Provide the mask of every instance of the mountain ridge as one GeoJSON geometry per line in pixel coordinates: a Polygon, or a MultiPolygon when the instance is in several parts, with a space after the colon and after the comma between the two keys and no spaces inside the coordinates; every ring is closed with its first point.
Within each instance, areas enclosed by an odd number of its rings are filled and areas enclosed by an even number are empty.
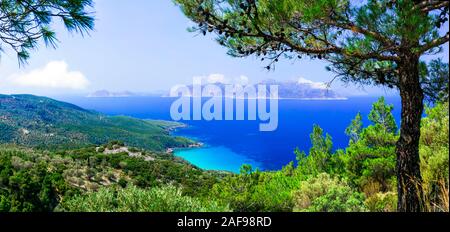
{"type": "MultiPolygon", "coordinates": [[[[265,80],[255,84],[241,85],[244,88],[248,86],[252,87],[258,91],[258,85],[266,85],[264,96],[267,98],[289,99],[310,100],[346,100],[346,97],[336,92],[323,83],[314,82],[301,78],[297,81],[279,81],[272,79],[265,80]],[[278,96],[274,96],[270,91],[270,86],[272,85],[278,86],[278,96]]],[[[221,82],[213,82],[201,85],[203,91],[207,85],[214,85],[220,88],[223,96],[229,98],[235,98],[235,95],[228,95],[224,87],[229,85],[221,82]]],[[[188,88],[190,92],[189,97],[202,97],[196,93],[193,92],[193,85],[182,86],[188,88]]],[[[244,98],[252,99],[253,97],[246,95],[244,98]]],[[[162,97],[168,97],[171,95],[167,94],[162,97]]],[[[260,98],[262,97],[256,96],[253,98],[260,98]]]]}

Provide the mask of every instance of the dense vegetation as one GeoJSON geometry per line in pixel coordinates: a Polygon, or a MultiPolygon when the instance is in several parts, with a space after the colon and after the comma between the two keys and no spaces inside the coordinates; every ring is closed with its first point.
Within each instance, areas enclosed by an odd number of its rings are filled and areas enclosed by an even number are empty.
{"type": "Polygon", "coordinates": [[[143,189],[132,186],[124,188],[105,188],[101,189],[97,192],[88,195],[78,196],[62,203],[58,210],[63,210],[81,212],[205,212],[228,211],[227,207],[223,206],[219,206],[215,201],[204,201],[187,196],[183,196],[181,190],[169,185],[169,186],[160,187],[148,189],[143,189]]]}
{"type": "MultiPolygon", "coordinates": [[[[157,210],[168,204],[175,204],[185,207],[178,210],[206,210],[216,209],[214,203],[204,207],[197,206],[193,204],[199,205],[198,200],[183,195],[192,195],[201,196],[206,195],[207,191],[217,180],[223,174],[215,172],[205,172],[191,165],[168,154],[149,152],[137,149],[129,149],[143,153],[142,157],[133,157],[127,152],[122,152],[115,154],[106,154],[95,147],[54,152],[33,150],[12,145],[0,145],[0,211],[53,211],[62,202],[69,201],[60,210],[87,210],[100,209],[100,206],[74,204],[81,198],[77,195],[91,193],[94,198],[117,191],[124,196],[147,196],[142,201],[160,200],[169,202],[159,202],[163,205],[152,208],[132,208],[141,211],[147,209],[157,210]],[[175,199],[165,199],[163,194],[171,194],[175,199]],[[128,186],[130,188],[124,191],[118,190],[128,186]],[[152,156],[151,160],[144,159],[152,156]],[[70,208],[75,205],[79,208],[70,208]],[[190,201],[193,205],[189,206],[190,201]]],[[[115,209],[111,208],[103,210],[109,211],[118,210],[126,210],[122,206],[115,209]]],[[[99,203],[112,204],[105,199],[105,201],[92,201],[99,203]]],[[[138,207],[130,203],[129,207],[138,207]]],[[[165,210],[176,209],[172,207],[165,210]]]]}
{"type": "Polygon", "coordinates": [[[12,143],[34,147],[46,148],[77,148],[92,144],[103,144],[113,140],[121,140],[129,145],[157,151],[164,151],[170,147],[183,147],[188,145],[193,142],[184,138],[169,136],[169,130],[183,125],[175,122],[170,122],[141,120],[123,116],[112,117],[91,111],[86,110],[71,104],[57,101],[48,98],[29,95],[0,95],[0,143],[12,143]]]}
{"type": "MultiPolygon", "coordinates": [[[[261,172],[248,166],[243,166],[241,174],[228,176],[214,186],[211,196],[221,202],[230,204],[231,209],[237,211],[365,211],[385,212],[397,210],[397,196],[395,172],[396,164],[395,146],[398,136],[398,129],[392,114],[393,107],[386,104],[382,97],[375,103],[368,117],[372,124],[363,128],[361,114],[357,115],[346,131],[350,139],[347,149],[333,151],[332,138],[318,126],[314,126],[311,138],[312,146],[308,153],[296,150],[298,161],[297,167],[292,163],[280,171],[272,172],[261,172]]],[[[448,101],[427,109],[427,117],[423,118],[422,133],[420,148],[421,168],[424,174],[422,187],[424,191],[424,208],[428,211],[449,211],[448,195],[449,183],[449,142],[448,131],[449,115],[448,101]]]]}
{"type": "MultiPolygon", "coordinates": [[[[291,211],[311,212],[320,211],[326,212],[339,211],[384,212],[397,210],[397,196],[395,172],[396,164],[395,144],[398,137],[398,127],[392,115],[393,107],[380,98],[368,116],[372,124],[364,126],[362,122],[363,115],[357,114],[345,131],[349,138],[348,148],[337,150],[333,149],[332,138],[316,124],[310,136],[312,145],[308,152],[295,150],[298,163],[293,162],[278,171],[254,171],[250,165],[243,165],[240,174],[208,171],[201,170],[170,154],[139,148],[129,147],[126,143],[115,141],[102,145],[91,145],[75,149],[34,149],[16,145],[0,145],[0,211],[102,211],[106,212],[159,211],[291,211]]],[[[448,101],[427,109],[427,115],[422,120],[422,134],[420,148],[425,208],[429,211],[448,211],[449,165],[449,147],[448,130],[449,116],[448,101]]]]}

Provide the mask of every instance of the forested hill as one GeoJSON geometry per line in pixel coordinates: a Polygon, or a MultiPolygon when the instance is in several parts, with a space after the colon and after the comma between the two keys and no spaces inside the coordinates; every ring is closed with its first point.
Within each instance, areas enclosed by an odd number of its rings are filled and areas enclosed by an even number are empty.
{"type": "Polygon", "coordinates": [[[0,95],[0,143],[11,143],[34,147],[48,148],[73,147],[78,147],[90,144],[102,144],[114,140],[119,140],[124,142],[129,145],[156,151],[163,151],[169,147],[181,147],[186,146],[192,142],[187,139],[169,136],[169,129],[182,125],[175,122],[168,122],[143,120],[122,116],[116,116],[112,117],[96,112],[87,110],[71,104],[54,100],[49,98],[30,95],[0,95]]]}

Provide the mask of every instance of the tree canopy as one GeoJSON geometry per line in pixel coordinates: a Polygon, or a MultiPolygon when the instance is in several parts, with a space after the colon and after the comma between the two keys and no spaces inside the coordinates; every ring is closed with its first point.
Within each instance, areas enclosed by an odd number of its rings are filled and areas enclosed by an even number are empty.
{"type": "Polygon", "coordinates": [[[390,0],[375,1],[371,0],[364,4],[353,1],[324,0],[316,1],[284,0],[277,1],[265,0],[175,0],[181,7],[184,13],[199,25],[190,30],[205,34],[209,32],[215,33],[218,42],[229,49],[228,54],[237,57],[256,55],[269,62],[266,68],[270,70],[281,58],[302,59],[305,55],[315,59],[324,59],[332,63],[327,69],[336,72],[338,77],[345,81],[366,84],[384,84],[392,88],[398,85],[398,66],[404,52],[409,51],[418,57],[424,54],[434,54],[440,51],[439,46],[449,41],[448,29],[444,27],[448,17],[448,1],[421,1],[417,4],[407,0],[394,1],[390,0]]]}
{"type": "Polygon", "coordinates": [[[58,41],[53,26],[54,19],[60,19],[69,31],[84,34],[89,33],[94,27],[94,18],[88,9],[94,5],[92,0],[1,0],[0,5],[0,53],[4,52],[7,46],[17,53],[19,64],[23,64],[30,56],[30,51],[38,47],[40,39],[44,42],[46,46],[56,47],[58,41]]]}

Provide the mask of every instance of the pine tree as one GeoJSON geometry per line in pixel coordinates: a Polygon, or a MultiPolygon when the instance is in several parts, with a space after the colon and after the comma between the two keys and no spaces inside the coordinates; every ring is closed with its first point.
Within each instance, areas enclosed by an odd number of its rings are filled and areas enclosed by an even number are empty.
{"type": "Polygon", "coordinates": [[[418,149],[420,134],[420,125],[425,94],[423,87],[430,78],[421,78],[421,66],[427,65],[420,61],[422,56],[439,52],[442,45],[449,41],[448,27],[444,23],[448,21],[450,3],[446,1],[380,0],[370,0],[361,2],[344,0],[316,0],[312,1],[290,0],[174,0],[181,6],[182,12],[199,25],[191,29],[204,35],[210,32],[216,34],[218,43],[229,48],[228,54],[235,57],[258,56],[270,63],[265,67],[269,70],[283,57],[298,59],[307,56],[313,59],[323,59],[330,63],[328,70],[335,72],[342,81],[363,84],[380,85],[398,89],[402,100],[402,120],[399,139],[397,145],[398,211],[423,211],[423,204],[418,149]]]}
{"type": "Polygon", "coordinates": [[[16,52],[18,59],[20,65],[24,64],[30,56],[30,51],[37,48],[41,40],[48,46],[55,48],[58,42],[55,31],[51,27],[55,19],[60,19],[68,30],[84,35],[94,28],[94,18],[87,10],[94,5],[92,0],[0,0],[0,53],[4,51],[6,45],[16,52]]]}

